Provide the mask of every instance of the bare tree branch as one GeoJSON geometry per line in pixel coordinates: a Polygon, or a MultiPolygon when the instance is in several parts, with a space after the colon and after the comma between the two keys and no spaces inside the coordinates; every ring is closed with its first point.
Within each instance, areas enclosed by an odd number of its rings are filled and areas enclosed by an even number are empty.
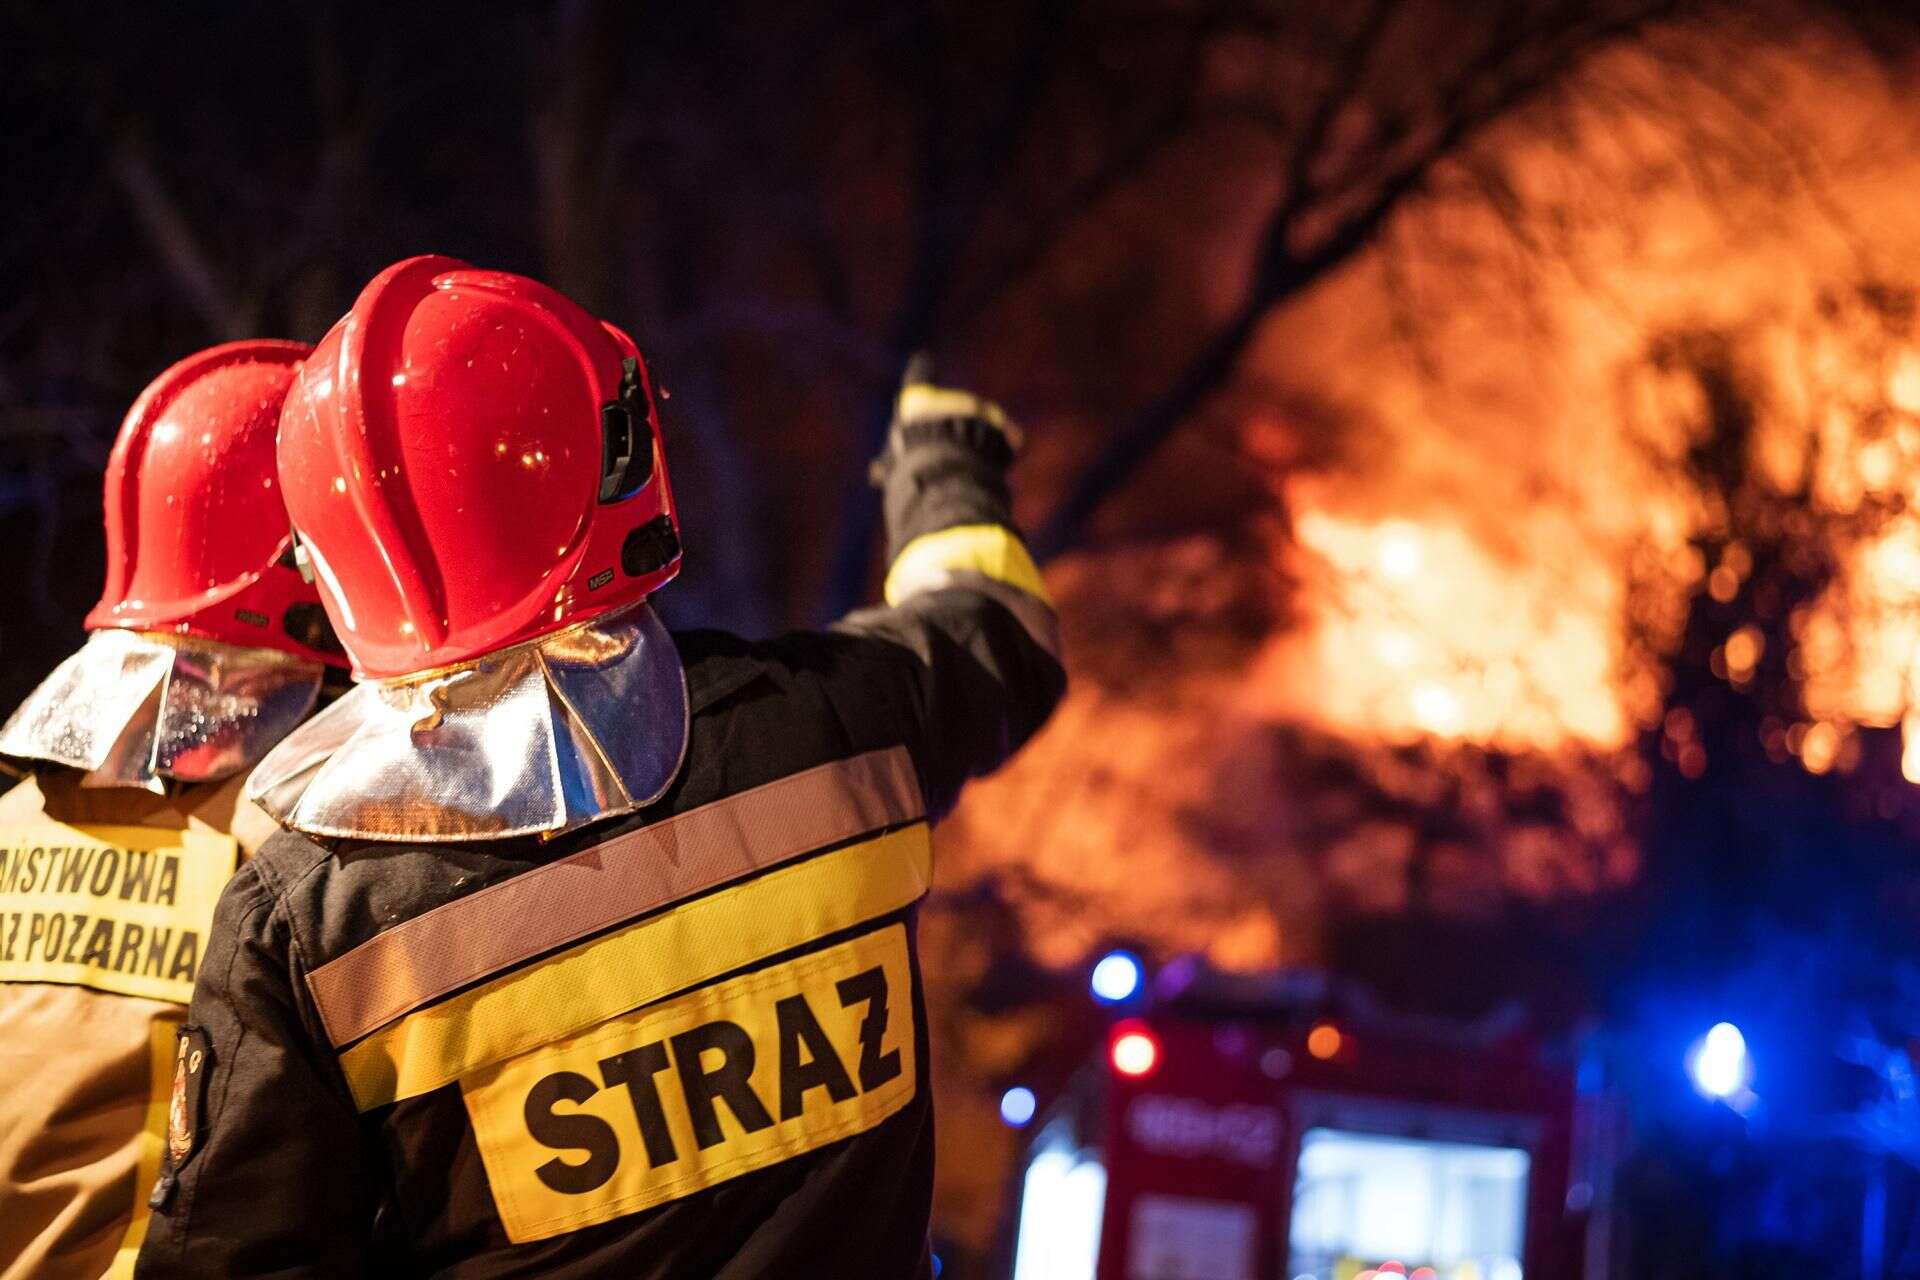
{"type": "Polygon", "coordinates": [[[533,134],[539,198],[539,225],[546,263],[555,285],[597,314],[604,312],[608,300],[609,260],[612,243],[607,169],[609,120],[612,113],[622,52],[617,35],[623,8],[600,0],[566,0],[558,7],[551,83],[556,87],[535,119],[533,134]]]}
{"type": "MultiPolygon", "coordinates": [[[[1047,93],[1076,0],[1048,0],[1039,6],[1036,27],[1025,46],[1004,105],[971,151],[950,152],[945,142],[953,124],[948,117],[947,88],[941,75],[944,47],[934,15],[925,9],[916,16],[912,35],[915,101],[911,186],[914,193],[912,251],[887,341],[891,367],[900,368],[914,351],[933,346],[959,270],[984,217],[992,195],[1021,152],[1047,93]]],[[[891,375],[873,388],[856,441],[857,453],[843,479],[842,524],[829,565],[821,614],[831,618],[853,607],[864,593],[878,524],[878,509],[866,491],[866,460],[881,450],[891,416],[894,388],[891,375]]]]}
{"type": "Polygon", "coordinates": [[[114,151],[112,170],[149,239],[181,289],[214,335],[226,341],[249,336],[255,325],[255,308],[238,301],[182,210],[139,145],[125,140],[114,151]]]}
{"type": "MultiPolygon", "coordinates": [[[[1294,153],[1291,179],[1300,185],[1282,195],[1264,230],[1251,281],[1242,302],[1203,342],[1166,391],[1147,404],[1099,450],[1035,538],[1035,553],[1044,561],[1078,545],[1094,512],[1144,464],[1167,438],[1229,380],[1264,319],[1283,301],[1303,291],[1371,242],[1388,218],[1427,182],[1435,167],[1458,152],[1478,132],[1515,109],[1599,50],[1636,33],[1677,6],[1667,0],[1633,7],[1608,20],[1550,33],[1539,45],[1502,66],[1499,50],[1512,33],[1496,33],[1451,96],[1463,105],[1435,128],[1428,140],[1397,160],[1317,242],[1301,251],[1291,243],[1300,224],[1328,202],[1338,207],[1354,199],[1350,192],[1337,199],[1323,189],[1316,200],[1302,204],[1313,164],[1294,153]]],[[[1365,68],[1364,58],[1349,55],[1355,75],[1365,68]]],[[[1343,92],[1336,83],[1329,97],[1343,92]]]]}

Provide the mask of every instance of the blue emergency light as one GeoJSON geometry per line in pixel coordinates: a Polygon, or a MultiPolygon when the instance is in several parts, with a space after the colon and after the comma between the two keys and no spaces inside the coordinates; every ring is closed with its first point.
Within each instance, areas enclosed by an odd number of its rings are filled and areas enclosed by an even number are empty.
{"type": "Polygon", "coordinates": [[[1106,1004],[1117,1004],[1130,999],[1140,991],[1144,981],[1144,968],[1139,958],[1126,950],[1114,950],[1103,956],[1093,968],[1090,979],[1090,989],[1095,999],[1106,1004]]]}
{"type": "Polygon", "coordinates": [[[1707,1098],[1724,1101],[1745,1093],[1753,1079],[1752,1063],[1744,1035],[1737,1026],[1729,1022],[1719,1022],[1688,1050],[1687,1069],[1697,1091],[1707,1098]]]}

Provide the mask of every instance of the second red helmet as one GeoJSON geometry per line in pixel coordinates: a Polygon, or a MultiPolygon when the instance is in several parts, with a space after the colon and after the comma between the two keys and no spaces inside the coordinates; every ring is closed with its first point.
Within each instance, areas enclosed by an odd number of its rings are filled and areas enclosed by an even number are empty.
{"type": "Polygon", "coordinates": [[[282,410],[277,458],[285,502],[341,641],[363,676],[397,677],[464,661],[636,603],[678,571],[681,547],[648,372],[631,339],[540,282],[439,256],[399,262],[376,277],[303,365],[282,410]]]}
{"type": "Polygon", "coordinates": [[[342,659],[312,587],[303,581],[288,555],[291,532],[275,479],[275,432],[285,393],[309,347],[295,342],[256,339],[215,346],[182,360],[157,377],[130,409],[109,458],[104,487],[108,575],[102,597],[85,621],[90,630],[117,628],[188,634],[243,646],[277,649],[311,660],[338,664],[342,659]]]}

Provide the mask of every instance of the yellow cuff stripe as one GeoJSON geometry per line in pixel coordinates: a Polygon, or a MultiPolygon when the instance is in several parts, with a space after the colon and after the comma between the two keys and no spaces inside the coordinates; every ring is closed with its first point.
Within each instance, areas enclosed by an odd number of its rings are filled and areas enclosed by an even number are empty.
{"type": "Polygon", "coordinates": [[[956,418],[979,417],[1004,430],[1007,425],[1006,415],[999,405],[966,391],[924,383],[912,383],[902,388],[896,403],[896,417],[904,422],[937,418],[956,418]]]}
{"type": "Polygon", "coordinates": [[[1024,544],[1010,529],[996,524],[959,525],[914,538],[895,559],[887,576],[884,593],[887,604],[897,605],[919,593],[940,587],[953,572],[970,571],[1017,589],[1050,606],[1052,601],[1038,570],[1024,544]]]}
{"type": "Polygon", "coordinates": [[[931,881],[931,844],[927,824],[918,823],[701,897],[411,1014],[342,1053],[339,1064],[361,1112],[430,1092],[466,1075],[770,956],[907,906],[925,894],[931,881]]]}

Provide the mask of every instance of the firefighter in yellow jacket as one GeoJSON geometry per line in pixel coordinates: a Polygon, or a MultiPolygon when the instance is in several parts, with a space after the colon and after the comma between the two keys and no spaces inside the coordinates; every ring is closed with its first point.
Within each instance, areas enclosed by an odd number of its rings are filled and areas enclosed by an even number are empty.
{"type": "Polygon", "coordinates": [[[138,1272],[143,1276],[614,1276],[652,1280],[928,1277],[934,1127],[915,919],[930,880],[930,828],[970,777],[999,766],[1045,721],[1065,686],[1046,591],[1010,520],[1005,475],[1017,438],[998,411],[968,395],[910,385],[879,468],[893,553],[884,605],[850,615],[833,628],[756,642],[713,631],[667,632],[647,601],[679,568],[680,543],[648,373],[631,340],[536,281],[434,257],[398,263],[373,281],[308,362],[286,402],[278,447],[289,512],[361,684],[274,749],[254,773],[250,791],[284,826],[224,892],[182,1044],[192,1069],[138,1272]]]}
{"type": "Polygon", "coordinates": [[[274,470],[274,436],[283,395],[308,347],[289,342],[249,341],[208,349],[165,371],[133,405],[110,457],[104,496],[109,575],[85,645],[57,668],[0,729],[0,756],[25,777],[0,799],[0,1279],[83,1280],[129,1275],[148,1222],[147,1199],[160,1167],[180,1029],[217,897],[237,863],[276,828],[241,792],[246,771],[314,708],[326,666],[340,653],[314,592],[287,558],[291,537],[274,470]]]}

